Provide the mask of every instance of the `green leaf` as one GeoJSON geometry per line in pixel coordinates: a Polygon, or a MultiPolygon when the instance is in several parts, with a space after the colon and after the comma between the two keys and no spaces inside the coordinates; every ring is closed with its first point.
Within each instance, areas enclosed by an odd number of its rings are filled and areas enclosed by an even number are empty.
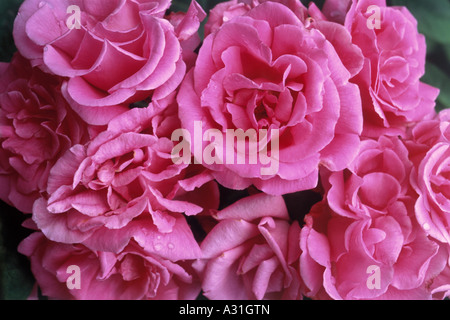
{"type": "Polygon", "coordinates": [[[445,46],[444,47],[444,52],[446,56],[448,62],[449,60],[450,62],[450,44],[449,44],[445,46]]]}
{"type": "Polygon", "coordinates": [[[0,61],[5,62],[9,62],[13,54],[16,50],[12,34],[14,20],[20,6],[23,0],[0,0],[0,61]]]}
{"type": "Polygon", "coordinates": [[[450,2],[447,0],[434,0],[430,1],[418,0],[392,0],[393,5],[404,6],[408,8],[418,21],[419,31],[428,37],[440,43],[450,44],[450,2]]]}
{"type": "Polygon", "coordinates": [[[426,73],[422,80],[427,83],[440,89],[441,90],[440,94],[438,98],[438,104],[437,109],[450,108],[450,77],[445,73],[437,66],[434,63],[428,62],[426,66],[426,73]]]}
{"type": "Polygon", "coordinates": [[[438,42],[429,37],[427,37],[426,40],[427,50],[427,54],[429,55],[438,50],[440,45],[438,42]]]}
{"type": "Polygon", "coordinates": [[[190,2],[182,0],[173,0],[172,3],[172,5],[170,9],[174,12],[187,12],[188,8],[189,8],[190,2]]]}
{"type": "Polygon", "coordinates": [[[30,270],[30,265],[26,257],[17,252],[17,245],[29,234],[29,231],[24,229],[21,224],[25,216],[16,210],[7,206],[3,203],[0,203],[0,300],[23,300],[28,298],[35,281],[30,270]]]}

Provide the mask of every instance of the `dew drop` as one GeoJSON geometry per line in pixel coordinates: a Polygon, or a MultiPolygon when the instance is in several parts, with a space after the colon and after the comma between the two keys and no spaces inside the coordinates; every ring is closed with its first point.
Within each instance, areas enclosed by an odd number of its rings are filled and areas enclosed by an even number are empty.
{"type": "Polygon", "coordinates": [[[156,251],[160,251],[162,249],[162,245],[160,244],[154,244],[154,248],[156,251]]]}
{"type": "Polygon", "coordinates": [[[169,243],[168,246],[169,249],[172,250],[174,249],[174,244],[173,243],[169,243]]]}
{"type": "Polygon", "coordinates": [[[428,223],[424,223],[423,225],[423,229],[426,231],[429,231],[431,228],[429,224],[428,223]]]}

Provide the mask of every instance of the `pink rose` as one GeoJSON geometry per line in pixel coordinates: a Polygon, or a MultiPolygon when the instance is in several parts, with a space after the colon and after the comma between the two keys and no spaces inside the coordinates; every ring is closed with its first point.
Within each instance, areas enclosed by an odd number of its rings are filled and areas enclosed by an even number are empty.
{"type": "Polygon", "coordinates": [[[362,142],[359,154],[346,170],[329,174],[329,179],[324,173],[323,185],[328,190],[327,197],[330,208],[339,215],[352,218],[361,217],[369,217],[380,214],[386,215],[391,210],[390,205],[398,206],[398,199],[408,197],[411,202],[415,195],[409,184],[409,177],[412,167],[408,157],[408,151],[400,139],[381,136],[378,141],[368,140],[362,142]]]}
{"type": "Polygon", "coordinates": [[[413,129],[412,136],[412,142],[409,144],[410,148],[416,152],[416,167],[413,172],[411,181],[419,195],[415,208],[416,216],[418,221],[427,234],[439,241],[450,245],[450,185],[449,181],[450,167],[449,163],[450,159],[450,111],[446,110],[441,112],[438,118],[420,123],[413,129]]]}
{"type": "MultiPolygon", "coordinates": [[[[267,0],[232,0],[219,3],[212,9],[210,11],[208,20],[205,26],[205,36],[215,32],[226,22],[237,16],[242,16],[249,12],[253,8],[260,4],[269,1],[267,0]]],[[[277,2],[285,5],[291,9],[302,21],[306,19],[307,14],[307,10],[299,0],[274,0],[271,2],[277,2]]]]}
{"type": "Polygon", "coordinates": [[[359,46],[364,54],[365,60],[363,69],[353,81],[359,85],[362,97],[365,123],[363,135],[377,138],[380,134],[403,135],[406,127],[411,123],[433,117],[435,113],[434,109],[439,90],[419,81],[425,72],[426,44],[424,36],[418,33],[417,22],[410,12],[404,7],[387,7],[384,0],[363,0],[354,1],[346,17],[345,25],[352,35],[353,43],[359,46]]]}
{"type": "Polygon", "coordinates": [[[192,1],[191,5],[186,13],[182,12],[171,12],[166,18],[174,27],[175,34],[180,41],[183,57],[186,63],[188,71],[195,64],[197,56],[196,51],[201,42],[200,36],[198,32],[201,23],[207,16],[200,5],[196,2],[192,1]]]}
{"type": "Polygon", "coordinates": [[[182,126],[195,140],[191,145],[192,152],[198,162],[213,170],[214,177],[224,186],[233,189],[243,189],[252,184],[266,193],[277,195],[313,188],[317,185],[319,166],[323,165],[331,170],[343,170],[355,156],[359,147],[362,127],[362,115],[359,91],[356,85],[348,82],[355,70],[348,71],[338,52],[344,52],[346,60],[361,61],[362,55],[350,43],[351,38],[341,25],[329,25],[326,34],[343,36],[338,51],[322,32],[313,27],[307,28],[289,8],[279,3],[266,2],[257,6],[244,15],[235,17],[206,38],[200,51],[196,67],[189,72],[181,87],[178,97],[182,126]],[[216,140],[227,141],[228,132],[248,135],[237,144],[220,143],[216,140]],[[205,154],[213,148],[214,161],[202,161],[198,156],[198,149],[205,154]]]}
{"type": "Polygon", "coordinates": [[[31,213],[34,202],[46,188],[50,169],[61,155],[75,144],[88,142],[91,133],[95,135],[95,128],[87,126],[70,108],[61,93],[61,78],[46,74],[36,68],[32,68],[27,60],[17,53],[9,64],[3,64],[0,79],[0,198],[24,213],[31,213]]]}
{"type": "Polygon", "coordinates": [[[55,0],[26,0],[20,9],[14,25],[14,38],[19,51],[35,65],[46,71],[68,78],[67,93],[76,109],[90,122],[97,124],[105,124],[113,117],[125,111],[128,104],[147,99],[159,100],[166,97],[176,89],[185,75],[186,68],[182,53],[182,43],[195,35],[205,14],[197,3],[193,2],[184,22],[175,27],[165,18],[165,12],[170,6],[170,0],[148,0],[139,2],[128,0],[115,1],[105,0],[86,1],[78,0],[70,2],[55,0]],[[76,11],[71,15],[67,14],[69,7],[76,11]],[[80,19],[77,25],[77,9],[80,19]]]}
{"type": "Polygon", "coordinates": [[[158,250],[152,243],[145,243],[149,232],[139,226],[148,219],[163,233],[171,233],[176,222],[176,217],[183,213],[190,216],[218,206],[218,190],[209,173],[202,167],[174,164],[171,159],[173,144],[168,137],[173,130],[179,126],[173,93],[165,103],[173,103],[166,107],[154,103],[146,108],[135,108],[111,121],[107,130],[85,145],[76,145],[63,155],[51,170],[47,190],[48,196],[40,199],[34,205],[33,218],[40,230],[52,241],[67,243],[82,243],[93,250],[121,252],[133,237],[145,250],[158,250]]]}
{"type": "Polygon", "coordinates": [[[450,252],[447,246],[440,245],[440,249],[438,253],[431,263],[429,269],[428,273],[434,275],[427,281],[426,286],[431,293],[434,300],[443,300],[450,297],[450,252]]]}
{"type": "Polygon", "coordinates": [[[298,271],[299,245],[299,238],[300,228],[297,222],[291,224],[283,198],[279,196],[271,196],[261,193],[242,199],[219,212],[214,216],[219,222],[208,234],[201,244],[202,259],[195,263],[194,267],[199,270],[202,281],[202,288],[205,296],[210,299],[217,300],[223,300],[286,299],[293,300],[301,298],[300,291],[301,284],[298,271]]]}
{"type": "Polygon", "coordinates": [[[444,143],[450,141],[450,111],[447,110],[443,110],[432,119],[422,121],[417,123],[407,131],[407,136],[404,141],[409,151],[411,159],[416,167],[418,167],[428,151],[438,143],[444,143]]]}
{"type": "Polygon", "coordinates": [[[429,239],[415,219],[414,210],[415,194],[408,182],[412,164],[408,159],[408,153],[400,139],[381,137],[378,142],[370,140],[363,142],[360,153],[348,169],[342,172],[331,173],[324,183],[327,193],[324,201],[316,205],[305,219],[306,224],[301,233],[301,244],[300,271],[306,287],[305,295],[319,299],[431,299],[433,291],[430,287],[433,281],[443,269],[446,263],[445,252],[441,252],[437,243],[429,239]]]}
{"type": "Polygon", "coordinates": [[[322,11],[323,15],[327,17],[328,20],[344,24],[345,22],[346,15],[352,3],[352,0],[326,0],[323,6],[322,11]]]}
{"type": "MultiPolygon", "coordinates": [[[[43,295],[50,299],[79,300],[194,300],[200,292],[200,282],[195,278],[189,261],[174,260],[156,253],[143,250],[136,242],[130,242],[124,249],[117,253],[93,251],[80,244],[64,244],[50,241],[41,232],[36,232],[24,240],[19,246],[19,252],[29,257],[31,264],[31,269],[35,277],[37,284],[43,295]]],[[[154,237],[158,235],[161,246],[171,246],[174,256],[178,259],[189,260],[196,259],[200,253],[198,245],[183,233],[189,228],[182,217],[177,219],[176,230],[180,241],[175,244],[169,241],[167,235],[160,233],[153,227],[154,237]]]]}

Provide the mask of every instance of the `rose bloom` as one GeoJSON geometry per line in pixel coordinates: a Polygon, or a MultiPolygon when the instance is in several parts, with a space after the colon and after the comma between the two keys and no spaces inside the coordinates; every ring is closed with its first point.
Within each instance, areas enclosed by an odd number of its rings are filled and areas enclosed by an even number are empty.
{"type": "MultiPolygon", "coordinates": [[[[31,264],[31,269],[42,295],[50,299],[67,300],[194,300],[200,292],[200,284],[191,267],[189,260],[196,259],[200,254],[200,250],[196,242],[191,238],[186,236],[185,230],[189,229],[183,217],[177,219],[175,231],[178,237],[172,237],[158,232],[154,226],[152,235],[159,238],[159,245],[172,248],[169,254],[161,254],[144,250],[134,241],[130,242],[124,249],[117,253],[93,251],[80,244],[64,244],[50,241],[40,232],[33,233],[19,244],[19,252],[29,257],[31,264]]],[[[29,299],[37,299],[37,287],[29,299]]]]}
{"type": "Polygon", "coordinates": [[[46,74],[36,68],[32,68],[29,62],[18,54],[15,54],[10,64],[2,63],[0,67],[0,183],[0,199],[13,206],[24,213],[31,213],[34,202],[46,188],[50,169],[61,155],[67,150],[74,145],[87,142],[91,135],[95,135],[96,128],[89,126],[78,117],[71,109],[61,93],[61,86],[62,80],[58,77],[46,74]]]}
{"type": "MultiPolygon", "coordinates": [[[[177,98],[180,108],[179,114],[183,127],[193,138],[196,133],[195,126],[198,121],[203,125],[202,137],[207,136],[210,129],[223,134],[224,142],[227,131],[260,132],[267,129],[267,136],[258,135],[258,152],[267,150],[267,158],[280,167],[267,175],[262,173],[267,166],[260,159],[252,165],[249,159],[245,159],[244,164],[233,162],[203,164],[211,169],[218,182],[231,189],[243,189],[252,184],[262,191],[276,195],[314,188],[317,184],[319,166],[323,165],[331,170],[343,170],[355,156],[359,147],[362,127],[362,112],[359,91],[356,85],[349,83],[349,79],[359,70],[357,64],[363,60],[359,50],[350,43],[350,36],[341,25],[329,23],[326,33],[311,26],[307,27],[287,6],[273,2],[266,2],[257,6],[244,15],[235,17],[222,25],[217,31],[206,38],[200,50],[197,63],[184,80],[177,98]],[[339,35],[341,42],[336,48],[324,34],[339,35]],[[340,54],[354,63],[350,71],[342,61],[340,54]]],[[[241,151],[227,145],[223,151],[217,146],[214,151],[216,155],[224,154],[242,158],[241,151]]],[[[191,146],[194,155],[198,144],[203,142],[195,141],[191,146]]],[[[248,141],[244,141],[248,151],[252,147],[248,141]]]]}
{"type": "MultiPolygon", "coordinates": [[[[253,8],[260,4],[269,1],[267,0],[232,0],[219,3],[214,8],[210,10],[208,21],[205,25],[205,36],[215,32],[222,26],[222,24],[230,20],[234,17],[244,15],[253,8]]],[[[271,2],[277,2],[285,5],[289,8],[303,21],[307,18],[307,10],[299,0],[275,0],[271,2]]]]}
{"type": "Polygon", "coordinates": [[[326,17],[328,20],[344,24],[345,22],[346,15],[352,3],[352,0],[326,0],[323,6],[321,11],[322,15],[326,17]]]}
{"type": "MultiPolygon", "coordinates": [[[[363,135],[377,138],[380,134],[399,135],[404,135],[405,128],[412,123],[434,117],[435,113],[435,101],[440,91],[420,81],[425,72],[426,50],[426,44],[425,37],[418,33],[417,22],[406,7],[386,7],[386,0],[362,0],[353,2],[346,16],[345,25],[351,34],[353,43],[360,47],[365,57],[363,70],[351,81],[357,83],[361,90],[365,121],[363,135]],[[376,12],[374,8],[378,8],[376,12]]],[[[336,12],[345,7],[336,1],[328,1],[332,4],[327,6],[327,12],[333,12],[332,3],[336,5],[336,12]]]]}
{"type": "Polygon", "coordinates": [[[416,196],[408,182],[412,166],[408,158],[408,151],[399,138],[382,137],[377,141],[364,141],[359,155],[346,171],[324,175],[325,200],[314,206],[305,219],[306,224],[301,233],[301,243],[300,272],[306,288],[305,295],[318,299],[430,299],[446,289],[441,280],[440,275],[446,267],[448,256],[447,250],[428,237],[416,220],[414,214],[414,204],[416,196]]]}
{"type": "Polygon", "coordinates": [[[202,259],[193,264],[201,276],[203,293],[208,298],[214,300],[255,300],[270,299],[293,300],[301,298],[300,291],[301,284],[298,270],[300,225],[296,222],[291,223],[283,198],[279,196],[271,196],[261,193],[240,200],[217,213],[213,216],[219,222],[207,235],[201,245],[202,259]]]}
{"type": "Polygon", "coordinates": [[[205,13],[198,4],[194,1],[184,19],[175,26],[164,17],[171,4],[170,0],[149,0],[145,1],[123,0],[68,1],[52,0],[26,0],[21,7],[14,24],[14,37],[18,50],[35,65],[46,71],[68,78],[67,93],[73,102],[73,108],[81,109],[80,113],[91,123],[105,124],[115,116],[125,111],[128,104],[146,99],[150,96],[154,100],[165,98],[175,90],[185,75],[186,67],[183,57],[182,51],[194,46],[188,42],[193,38],[199,39],[196,33],[205,13]],[[80,11],[80,25],[71,26],[77,17],[67,14],[69,6],[77,6],[80,11]]]}
{"type": "Polygon", "coordinates": [[[447,244],[450,251],[450,186],[449,182],[450,174],[450,112],[447,110],[441,112],[437,118],[419,123],[413,128],[411,138],[408,145],[414,158],[416,165],[411,178],[412,183],[419,196],[415,208],[417,219],[425,231],[432,237],[439,241],[447,244]]]}
{"type": "MultiPolygon", "coordinates": [[[[218,188],[209,173],[202,167],[174,164],[171,159],[172,142],[167,137],[180,124],[176,115],[176,105],[172,103],[167,106],[152,104],[146,108],[135,108],[111,121],[107,130],[87,144],[74,146],[62,156],[51,170],[46,196],[36,201],[33,210],[33,218],[39,228],[50,240],[65,243],[82,243],[93,250],[120,252],[129,242],[131,238],[138,239],[141,246],[146,249],[148,245],[154,250],[152,243],[145,244],[147,231],[142,228],[135,229],[133,222],[149,219],[162,233],[172,233],[177,215],[184,213],[189,216],[218,206],[218,188]]],[[[169,102],[173,102],[175,94],[171,94],[169,102]]]]}

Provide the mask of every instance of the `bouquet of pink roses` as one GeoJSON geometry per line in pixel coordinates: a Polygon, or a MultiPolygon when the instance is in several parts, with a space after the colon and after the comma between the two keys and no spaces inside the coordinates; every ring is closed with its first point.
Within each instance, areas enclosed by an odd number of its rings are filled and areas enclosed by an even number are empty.
{"type": "Polygon", "coordinates": [[[18,50],[10,63],[0,64],[0,199],[28,216],[23,226],[32,231],[17,250],[29,258],[36,285],[31,297],[41,294],[52,299],[123,299],[194,300],[201,294],[210,300],[304,299],[442,299],[450,296],[450,111],[436,112],[435,104],[439,90],[421,81],[425,71],[426,45],[424,36],[418,32],[417,21],[405,7],[387,6],[385,0],[327,0],[320,10],[313,2],[307,7],[298,0],[233,0],[220,3],[207,14],[195,0],[185,12],[174,12],[170,0],[25,0],[16,18],[13,35],[18,50]]]}

